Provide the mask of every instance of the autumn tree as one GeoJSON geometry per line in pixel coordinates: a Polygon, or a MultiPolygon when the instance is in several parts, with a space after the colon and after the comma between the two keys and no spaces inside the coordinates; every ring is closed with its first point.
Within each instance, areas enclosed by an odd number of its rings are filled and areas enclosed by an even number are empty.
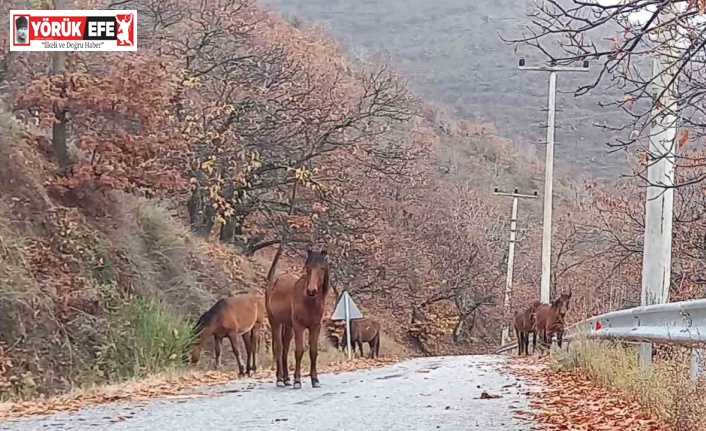
{"type": "MultiPolygon", "coordinates": [[[[163,55],[181,68],[184,81],[174,96],[191,145],[191,164],[185,175],[191,180],[192,191],[188,204],[193,230],[206,236],[217,225],[222,241],[240,244],[250,254],[279,242],[284,230],[304,222],[302,218],[314,213],[312,204],[319,201],[341,203],[340,189],[348,181],[335,166],[342,166],[341,160],[359,160],[363,156],[380,171],[398,175],[407,161],[413,159],[415,153],[403,139],[389,139],[391,126],[407,121],[412,114],[409,95],[403,80],[386,66],[353,70],[344,62],[335,45],[313,30],[296,31],[279,18],[244,1],[206,3],[206,13],[193,13],[202,5],[187,2],[183,7],[192,12],[167,25],[154,13],[150,18],[156,25],[155,39],[163,55]],[[298,208],[290,215],[292,188],[295,183],[301,184],[298,208]]],[[[146,9],[146,2],[131,2],[146,9]]]]}
{"type": "Polygon", "coordinates": [[[87,186],[93,189],[117,189],[129,191],[143,190],[153,193],[160,190],[175,190],[182,186],[181,175],[181,155],[185,143],[178,132],[169,97],[175,84],[174,75],[169,69],[151,60],[148,51],[138,55],[125,56],[119,64],[99,71],[92,71],[81,55],[71,55],[65,71],[49,76],[38,74],[17,99],[17,108],[29,110],[39,119],[39,126],[51,126],[62,119],[55,114],[60,111],[68,120],[72,131],[71,142],[80,151],[66,176],[57,179],[56,184],[66,189],[74,189],[87,186]]]}

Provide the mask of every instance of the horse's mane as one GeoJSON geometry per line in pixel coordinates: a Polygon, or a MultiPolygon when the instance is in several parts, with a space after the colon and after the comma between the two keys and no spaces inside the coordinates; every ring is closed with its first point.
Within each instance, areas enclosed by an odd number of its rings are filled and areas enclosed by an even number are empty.
{"type": "Polygon", "coordinates": [[[325,268],[328,273],[328,263],[326,259],[325,260],[325,255],[320,252],[311,251],[308,255],[304,265],[307,266],[314,264],[320,264],[325,267],[325,268]]]}
{"type": "Polygon", "coordinates": [[[225,299],[221,298],[220,300],[215,303],[212,307],[201,315],[194,326],[193,331],[193,335],[197,338],[206,326],[208,326],[226,304],[225,299]]]}

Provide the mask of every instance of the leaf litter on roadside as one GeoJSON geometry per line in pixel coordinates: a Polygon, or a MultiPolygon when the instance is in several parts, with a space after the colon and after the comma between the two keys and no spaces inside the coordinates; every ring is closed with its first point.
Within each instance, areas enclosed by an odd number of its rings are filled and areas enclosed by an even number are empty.
{"type": "Polygon", "coordinates": [[[519,358],[515,357],[510,360],[510,364],[505,366],[506,370],[529,383],[538,385],[541,389],[529,389],[524,393],[530,401],[530,409],[515,409],[513,413],[518,419],[534,421],[540,430],[601,431],[672,431],[667,427],[659,424],[630,396],[618,390],[599,385],[578,371],[563,371],[552,370],[547,367],[537,368],[533,366],[548,362],[548,357],[538,358],[519,358]]]}
{"type": "MultiPolygon", "coordinates": [[[[0,420],[25,416],[46,415],[55,413],[75,411],[88,406],[118,402],[135,402],[158,398],[185,399],[217,395],[197,392],[194,389],[222,385],[240,379],[236,370],[210,370],[208,371],[189,371],[175,377],[155,378],[86,390],[78,393],[31,401],[0,403],[0,420]]],[[[318,371],[322,373],[335,373],[360,370],[384,366],[398,362],[399,358],[393,356],[374,359],[360,358],[319,366],[318,371]]],[[[251,378],[264,382],[272,380],[275,371],[269,370],[260,370],[251,378]]],[[[221,393],[231,393],[239,390],[234,389],[221,391],[221,393]]],[[[255,388],[255,384],[250,384],[244,391],[255,388]]],[[[308,373],[302,372],[303,377],[308,377],[308,373]]]]}

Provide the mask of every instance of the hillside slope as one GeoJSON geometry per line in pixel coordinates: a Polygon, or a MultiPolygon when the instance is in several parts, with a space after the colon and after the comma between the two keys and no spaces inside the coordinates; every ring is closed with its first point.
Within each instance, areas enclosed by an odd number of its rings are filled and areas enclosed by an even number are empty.
{"type": "MultiPolygon", "coordinates": [[[[502,134],[524,146],[542,149],[545,141],[546,105],[548,78],[546,74],[517,71],[517,59],[524,55],[532,65],[545,61],[534,51],[520,46],[516,52],[500,38],[511,39],[520,37],[531,19],[527,14],[533,11],[534,3],[530,0],[505,0],[489,2],[469,2],[461,0],[442,0],[432,3],[420,0],[391,0],[384,2],[357,2],[321,0],[267,0],[266,4],[305,22],[325,23],[332,34],[342,41],[351,57],[366,56],[380,52],[389,53],[396,67],[408,76],[426,99],[448,105],[459,117],[493,123],[502,134]]],[[[619,135],[594,125],[619,125],[625,118],[620,110],[601,107],[597,104],[620,99],[619,90],[605,86],[579,98],[573,98],[573,90],[596,78],[599,66],[595,65],[592,73],[563,73],[558,76],[556,150],[557,164],[573,174],[586,174],[598,179],[614,179],[629,169],[622,154],[608,154],[606,144],[619,135]]]]}
{"type": "Polygon", "coordinates": [[[107,195],[97,202],[96,196],[85,196],[84,206],[100,208],[100,216],[66,204],[43,186],[53,176],[53,169],[44,156],[24,141],[21,127],[10,118],[4,107],[0,115],[0,152],[2,195],[0,202],[0,241],[3,247],[0,262],[0,325],[3,329],[0,344],[0,398],[19,396],[33,392],[50,393],[92,381],[100,382],[156,370],[149,369],[167,364],[153,364],[147,356],[133,364],[120,349],[143,346],[121,344],[131,331],[124,325],[142,318],[155,318],[160,311],[168,312],[164,322],[153,322],[154,337],[168,337],[168,343],[179,344],[187,334],[171,334],[176,330],[182,330],[222,295],[260,288],[269,262],[239,257],[224,247],[195,238],[165,209],[153,202],[116,192],[107,195]],[[136,297],[157,299],[158,303],[142,314],[133,306],[136,297]],[[134,372],[123,367],[146,367],[134,372]]]}

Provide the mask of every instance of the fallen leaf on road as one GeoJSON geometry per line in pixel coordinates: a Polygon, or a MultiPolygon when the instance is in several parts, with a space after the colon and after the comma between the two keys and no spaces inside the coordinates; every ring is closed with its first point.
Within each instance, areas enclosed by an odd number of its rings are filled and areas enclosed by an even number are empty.
{"type": "Polygon", "coordinates": [[[479,398],[482,399],[495,399],[502,398],[502,396],[498,395],[492,395],[484,391],[483,391],[480,396],[479,398]]]}
{"type": "MultiPolygon", "coordinates": [[[[0,420],[35,415],[45,415],[62,412],[76,411],[84,407],[117,402],[134,402],[160,398],[184,399],[210,395],[195,393],[196,388],[223,385],[240,379],[237,370],[213,370],[205,371],[189,370],[175,377],[155,377],[143,380],[98,388],[36,401],[25,401],[10,403],[0,403],[0,420]]],[[[366,358],[342,359],[338,362],[318,366],[319,373],[364,370],[394,364],[400,360],[397,356],[370,359],[366,358]]],[[[271,380],[274,370],[261,370],[251,377],[262,383],[271,380]]],[[[250,383],[246,389],[255,389],[258,383],[250,383]]],[[[302,372],[302,377],[308,377],[308,373],[302,372]]],[[[222,392],[239,391],[237,390],[228,390],[222,392]]]]}
{"type": "Polygon", "coordinates": [[[531,409],[513,409],[513,415],[524,420],[531,420],[539,425],[539,430],[614,431],[668,431],[668,428],[662,426],[649,416],[641,406],[629,395],[612,388],[600,386],[578,371],[562,371],[552,370],[547,367],[538,369],[526,365],[546,364],[548,358],[519,358],[515,357],[510,360],[510,365],[505,367],[507,371],[540,388],[524,392],[530,400],[531,409]]]}

